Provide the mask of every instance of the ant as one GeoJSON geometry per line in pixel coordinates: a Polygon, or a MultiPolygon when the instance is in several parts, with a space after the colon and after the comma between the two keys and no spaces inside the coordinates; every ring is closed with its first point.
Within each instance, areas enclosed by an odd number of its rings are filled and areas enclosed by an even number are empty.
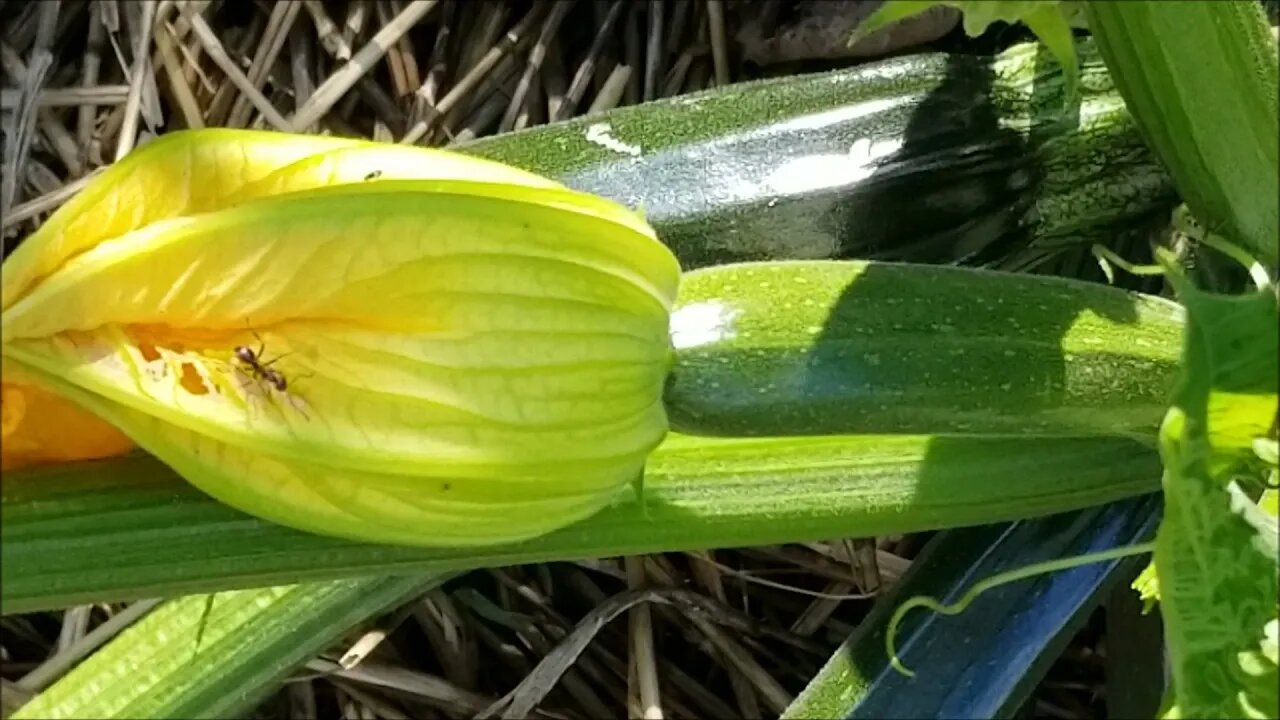
{"type": "Polygon", "coordinates": [[[256,352],[246,346],[236,346],[233,351],[236,358],[255,379],[266,382],[277,391],[289,398],[291,404],[305,417],[308,415],[296,404],[294,396],[287,393],[288,381],[283,373],[269,366],[291,353],[286,353],[266,362],[262,360],[265,344],[256,331],[251,331],[260,344],[256,352]]]}
{"type": "Polygon", "coordinates": [[[255,377],[268,383],[278,391],[283,392],[287,389],[287,380],[282,372],[268,367],[283,357],[283,355],[265,363],[261,361],[262,354],[265,348],[265,344],[255,330],[254,335],[259,342],[259,347],[256,352],[246,346],[235,346],[234,351],[235,357],[251,371],[255,377]]]}
{"type": "Polygon", "coordinates": [[[370,181],[381,177],[383,173],[382,170],[375,170],[365,175],[363,179],[365,181],[370,181]]]}

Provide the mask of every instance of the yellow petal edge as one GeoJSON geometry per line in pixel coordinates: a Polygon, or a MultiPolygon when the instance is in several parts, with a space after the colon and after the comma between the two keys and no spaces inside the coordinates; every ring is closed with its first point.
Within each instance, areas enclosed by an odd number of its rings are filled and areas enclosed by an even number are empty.
{"type": "Polygon", "coordinates": [[[103,173],[21,245],[4,264],[3,352],[6,363],[108,422],[211,496],[251,514],[301,530],[369,541],[422,545],[474,545],[526,539],[576,522],[610,503],[642,473],[645,460],[667,432],[660,392],[670,363],[668,320],[679,282],[679,263],[644,221],[625,207],[501,164],[438,150],[256,131],[202,130],[164,135],[103,173]],[[267,376],[234,355],[238,345],[250,349],[267,376]]]}

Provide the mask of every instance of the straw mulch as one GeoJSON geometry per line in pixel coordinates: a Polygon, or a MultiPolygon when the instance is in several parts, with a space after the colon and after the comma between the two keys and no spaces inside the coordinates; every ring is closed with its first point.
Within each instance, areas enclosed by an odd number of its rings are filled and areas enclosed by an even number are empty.
{"type": "MultiPolygon", "coordinates": [[[[943,13],[880,35],[850,51],[843,40],[871,6],[864,2],[591,1],[377,0],[373,2],[298,2],[2,0],[0,6],[5,152],[0,214],[8,250],[103,167],[157,135],[180,128],[223,126],[329,133],[437,146],[767,75],[846,64],[934,40],[954,28],[957,17],[943,13]]],[[[595,621],[583,653],[546,691],[535,714],[541,717],[768,717],[781,712],[886,589],[906,570],[922,539],[897,537],[519,567],[476,572],[412,601],[312,662],[259,710],[260,717],[471,717],[514,688],[581,623],[595,621]],[[608,599],[640,587],[682,589],[662,602],[625,608],[608,599]]],[[[86,633],[124,606],[97,606],[2,619],[2,677],[9,683],[84,640],[86,633]]],[[[1096,717],[1097,638],[1089,635],[1055,675],[1073,679],[1043,687],[1033,705],[1037,716],[1096,717]]]]}

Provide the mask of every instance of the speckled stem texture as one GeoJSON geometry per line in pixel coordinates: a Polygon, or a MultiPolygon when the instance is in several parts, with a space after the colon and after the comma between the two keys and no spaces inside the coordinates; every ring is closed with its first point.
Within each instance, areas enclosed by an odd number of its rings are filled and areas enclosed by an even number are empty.
{"type": "Polygon", "coordinates": [[[1175,302],[1092,283],[984,270],[874,262],[800,261],[741,264],[702,269],[685,275],[671,326],[677,358],[665,391],[672,428],[685,433],[731,436],[904,433],[1040,436],[1117,435],[1153,439],[1164,413],[1181,352],[1183,311],[1175,302]]]}

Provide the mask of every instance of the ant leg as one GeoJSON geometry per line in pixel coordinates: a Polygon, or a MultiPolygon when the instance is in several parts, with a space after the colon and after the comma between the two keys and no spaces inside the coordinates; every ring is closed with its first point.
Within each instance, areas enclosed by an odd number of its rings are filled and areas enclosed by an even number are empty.
{"type": "Polygon", "coordinates": [[[291,406],[298,412],[309,422],[309,415],[298,405],[297,400],[293,395],[286,394],[287,399],[288,399],[291,406]]]}
{"type": "Polygon", "coordinates": [[[279,360],[290,355],[294,353],[291,351],[278,356],[268,362],[260,362],[261,367],[266,368],[273,364],[279,360]]]}

